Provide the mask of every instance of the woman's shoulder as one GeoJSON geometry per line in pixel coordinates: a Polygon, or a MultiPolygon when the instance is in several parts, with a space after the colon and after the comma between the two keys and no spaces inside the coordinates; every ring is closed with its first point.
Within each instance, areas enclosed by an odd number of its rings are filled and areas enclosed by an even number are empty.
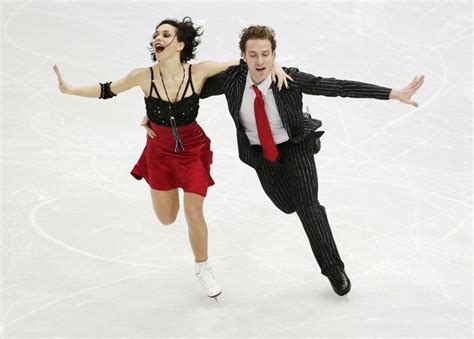
{"type": "Polygon", "coordinates": [[[148,67],[141,67],[132,69],[129,73],[129,76],[136,77],[138,77],[146,75],[150,76],[150,66],[148,67]]]}
{"type": "Polygon", "coordinates": [[[192,71],[193,76],[196,74],[201,76],[205,79],[216,75],[220,73],[224,73],[225,71],[226,76],[232,74],[237,73],[243,69],[241,64],[236,64],[235,61],[229,62],[202,61],[198,63],[193,64],[192,71]]]}
{"type": "Polygon", "coordinates": [[[128,79],[134,83],[139,85],[144,86],[149,82],[151,78],[151,74],[150,67],[138,67],[140,68],[135,68],[130,71],[127,76],[128,79]]]}
{"type": "Polygon", "coordinates": [[[204,62],[187,63],[187,71],[190,72],[194,82],[199,81],[197,80],[202,79],[206,78],[206,73],[207,75],[208,71],[204,60],[204,62]]]}
{"type": "Polygon", "coordinates": [[[192,73],[194,74],[200,72],[202,72],[204,70],[205,64],[207,62],[203,61],[202,62],[188,63],[188,66],[192,73]]]}
{"type": "Polygon", "coordinates": [[[189,66],[192,66],[192,72],[195,73],[200,73],[198,72],[206,73],[218,66],[222,64],[220,62],[210,61],[199,61],[201,62],[189,63],[188,62],[189,66]]]}

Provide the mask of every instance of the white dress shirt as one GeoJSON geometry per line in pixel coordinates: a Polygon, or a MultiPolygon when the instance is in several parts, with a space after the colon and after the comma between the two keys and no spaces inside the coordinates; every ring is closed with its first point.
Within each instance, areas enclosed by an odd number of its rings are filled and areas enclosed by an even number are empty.
{"type": "MultiPolygon", "coordinates": [[[[267,78],[257,86],[262,93],[262,98],[263,98],[267,115],[275,144],[280,144],[290,139],[284,127],[280,118],[271,86],[272,81],[270,73],[267,78]]],[[[255,117],[254,102],[256,95],[252,87],[254,83],[250,76],[250,72],[248,72],[239,116],[241,125],[242,125],[252,145],[260,145],[255,117]]]]}

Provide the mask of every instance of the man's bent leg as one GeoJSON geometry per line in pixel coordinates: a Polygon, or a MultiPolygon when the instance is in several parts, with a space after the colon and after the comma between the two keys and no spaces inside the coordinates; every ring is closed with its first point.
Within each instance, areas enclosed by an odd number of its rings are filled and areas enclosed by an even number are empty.
{"type": "Polygon", "coordinates": [[[255,169],[259,178],[262,187],[266,194],[274,204],[278,208],[286,214],[290,214],[295,212],[295,208],[292,197],[292,191],[289,180],[282,167],[279,163],[271,163],[263,159],[262,159],[260,164],[255,169]]]}

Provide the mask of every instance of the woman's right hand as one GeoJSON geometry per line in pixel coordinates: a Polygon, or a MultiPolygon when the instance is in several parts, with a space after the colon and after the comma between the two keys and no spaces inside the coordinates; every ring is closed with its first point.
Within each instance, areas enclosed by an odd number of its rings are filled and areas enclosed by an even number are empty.
{"type": "Polygon", "coordinates": [[[145,115],[141,123],[141,127],[142,126],[146,129],[147,133],[148,136],[153,139],[155,136],[156,138],[156,134],[151,127],[150,122],[147,116],[145,115]]]}
{"type": "Polygon", "coordinates": [[[61,74],[57,65],[55,64],[53,67],[57,77],[59,89],[62,93],[68,94],[70,93],[70,89],[66,82],[64,80],[61,74]]]}

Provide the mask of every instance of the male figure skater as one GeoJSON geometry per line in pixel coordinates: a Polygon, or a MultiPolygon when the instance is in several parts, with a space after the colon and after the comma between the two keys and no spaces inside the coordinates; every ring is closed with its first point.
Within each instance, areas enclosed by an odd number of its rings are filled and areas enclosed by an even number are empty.
{"type": "Polygon", "coordinates": [[[397,99],[404,103],[419,106],[410,98],[424,82],[424,76],[417,77],[405,88],[397,90],[359,82],[318,77],[302,72],[295,68],[285,68],[286,73],[293,78],[288,87],[279,91],[271,79],[271,71],[275,57],[276,42],[274,30],[266,26],[251,26],[242,30],[239,44],[243,59],[240,65],[230,67],[226,71],[208,79],[205,83],[200,95],[203,98],[216,95],[225,94],[231,116],[236,128],[239,153],[239,158],[245,163],[255,169],[265,193],[280,210],[288,214],[296,212],[308,237],[314,255],[323,275],[327,276],[336,294],[343,296],[351,290],[351,283],[344,269],[344,264],[339,255],[330,227],[324,206],[319,203],[317,174],[314,158],[315,145],[320,134],[309,131],[305,127],[305,118],[302,112],[302,93],[316,95],[381,99],[379,100],[397,99]]]}

